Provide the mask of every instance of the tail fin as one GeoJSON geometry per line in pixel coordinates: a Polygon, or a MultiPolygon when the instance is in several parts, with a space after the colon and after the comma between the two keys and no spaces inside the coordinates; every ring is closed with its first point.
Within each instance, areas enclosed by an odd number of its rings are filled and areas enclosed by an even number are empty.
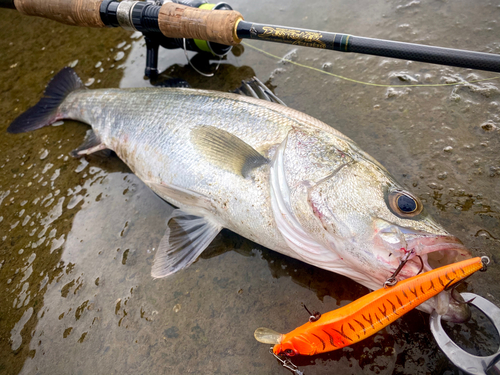
{"type": "Polygon", "coordinates": [[[57,120],[57,110],[68,94],[75,90],[80,89],[85,87],[80,79],[71,67],[65,67],[50,81],[45,91],[43,96],[37,104],[26,111],[16,118],[6,130],[10,133],[22,133],[38,129],[51,124],[57,120]]]}

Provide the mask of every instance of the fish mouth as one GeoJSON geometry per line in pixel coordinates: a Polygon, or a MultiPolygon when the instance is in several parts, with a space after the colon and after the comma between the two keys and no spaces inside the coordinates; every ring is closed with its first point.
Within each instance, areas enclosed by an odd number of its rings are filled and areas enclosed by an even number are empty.
{"type": "MultiPolygon", "coordinates": [[[[430,235],[426,236],[421,234],[405,235],[407,243],[407,251],[414,251],[398,276],[403,279],[457,262],[472,258],[472,256],[469,251],[458,238],[450,235],[430,235]]],[[[429,313],[435,310],[441,315],[444,320],[450,321],[456,323],[462,323],[469,319],[471,314],[470,309],[461,296],[456,290],[452,290],[444,291],[433,297],[421,305],[421,309],[429,313]]]]}
{"type": "Polygon", "coordinates": [[[414,276],[422,272],[426,272],[431,270],[464,260],[473,258],[469,251],[458,238],[450,235],[440,235],[424,236],[420,235],[406,235],[405,237],[407,244],[407,251],[414,251],[406,264],[403,268],[400,274],[401,278],[406,278],[414,276]]]}

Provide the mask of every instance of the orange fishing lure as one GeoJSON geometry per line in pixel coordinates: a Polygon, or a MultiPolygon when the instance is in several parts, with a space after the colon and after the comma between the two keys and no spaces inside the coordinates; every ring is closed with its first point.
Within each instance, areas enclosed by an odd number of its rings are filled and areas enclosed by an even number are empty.
{"type": "Polygon", "coordinates": [[[313,355],[338,349],[358,342],[372,335],[396,320],[425,301],[476,272],[485,266],[481,258],[477,257],[442,267],[399,282],[395,286],[380,289],[368,294],[349,304],[336,310],[324,314],[316,321],[307,323],[286,334],[280,334],[266,328],[260,328],[255,331],[255,337],[258,341],[274,345],[273,352],[277,355],[284,354],[288,356],[301,355],[313,355]]]}

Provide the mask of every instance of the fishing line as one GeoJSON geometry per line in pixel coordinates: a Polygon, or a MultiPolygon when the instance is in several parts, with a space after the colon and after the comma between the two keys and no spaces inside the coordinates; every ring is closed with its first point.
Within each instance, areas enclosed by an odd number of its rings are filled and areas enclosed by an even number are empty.
{"type": "MultiPolygon", "coordinates": [[[[214,73],[204,73],[197,69],[191,61],[187,53],[186,43],[186,39],[184,37],[183,40],[183,45],[184,53],[189,65],[198,73],[203,76],[208,77],[213,77],[214,75],[214,73]]],[[[222,60],[222,57],[219,56],[219,60],[215,69],[216,72],[218,70],[222,60]]]]}
{"type": "Polygon", "coordinates": [[[493,77],[470,81],[457,82],[453,83],[435,84],[395,84],[391,85],[366,82],[350,78],[329,72],[303,64],[284,58],[280,57],[261,49],[245,42],[240,43],[259,52],[275,59],[293,64],[300,67],[305,68],[338,78],[339,79],[348,81],[363,85],[388,88],[393,87],[440,87],[453,86],[466,85],[470,84],[475,83],[500,79],[500,76],[493,77]]]}

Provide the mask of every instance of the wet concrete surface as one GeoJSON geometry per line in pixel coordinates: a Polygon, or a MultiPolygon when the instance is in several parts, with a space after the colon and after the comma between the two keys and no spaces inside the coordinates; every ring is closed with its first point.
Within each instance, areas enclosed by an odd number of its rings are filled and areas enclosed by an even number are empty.
{"type": "MultiPolygon", "coordinates": [[[[347,279],[278,254],[224,230],[193,266],[166,279],[154,280],[149,276],[154,252],[164,232],[166,219],[172,208],[154,195],[117,157],[76,160],[67,155],[82,142],[87,126],[73,122],[16,136],[4,132],[15,117],[37,101],[50,78],[63,67],[71,64],[90,88],[149,86],[143,75],[145,52],[142,38],[122,30],[96,30],[64,26],[48,20],[23,17],[13,11],[1,10],[2,27],[0,33],[0,115],[0,346],[0,374],[110,374],[117,373],[288,374],[253,336],[254,330],[262,325],[285,333],[308,320],[301,303],[325,313],[368,293],[366,289],[347,279]]],[[[204,78],[187,67],[183,51],[162,51],[160,67],[169,75],[186,79],[193,87],[230,91],[254,74],[274,87],[276,94],[292,107],[316,117],[342,131],[383,164],[401,182],[421,197],[435,218],[469,247],[474,255],[487,255],[493,260],[488,272],[474,276],[466,288],[500,305],[499,267],[500,233],[500,79],[445,87],[404,87],[410,84],[437,84],[477,80],[497,76],[492,73],[259,42],[247,42],[274,55],[360,81],[396,86],[378,87],[346,81],[269,57],[246,46],[240,57],[230,53],[213,78],[204,78]]],[[[499,53],[500,3],[493,1],[368,1],[293,1],[285,3],[231,1],[231,5],[251,21],[349,33],[356,35],[499,53]]],[[[305,374],[461,374],[438,349],[429,331],[427,314],[415,310],[364,342],[328,354],[293,360],[305,374]]],[[[467,325],[446,325],[451,335],[472,353],[483,355],[496,351],[500,339],[485,318],[477,313],[467,325]]],[[[200,63],[199,69],[214,69],[215,61],[209,66],[200,63]]]]}

